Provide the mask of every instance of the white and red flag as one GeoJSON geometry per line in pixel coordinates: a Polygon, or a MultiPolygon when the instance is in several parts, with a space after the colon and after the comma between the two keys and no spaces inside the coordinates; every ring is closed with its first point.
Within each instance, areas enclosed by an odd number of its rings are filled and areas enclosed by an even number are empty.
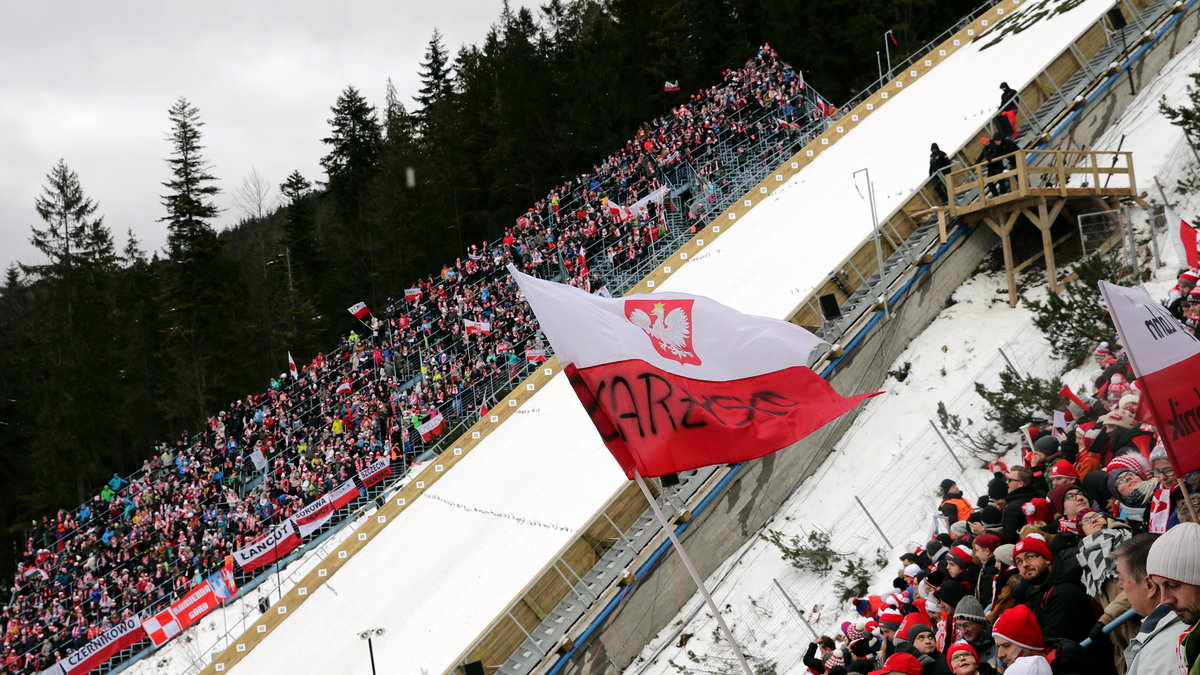
{"type": "Polygon", "coordinates": [[[1143,401],[1148,405],[1160,437],[1177,472],[1183,474],[1200,469],[1200,387],[1200,341],[1190,333],[1160,304],[1153,299],[1143,287],[1128,288],[1100,281],[1099,286],[1138,381],[1143,401]]]}
{"type": "Polygon", "coordinates": [[[347,504],[359,495],[359,491],[352,478],[347,480],[328,494],[327,496],[334,509],[339,509],[347,504]]]}
{"type": "Polygon", "coordinates": [[[348,308],[348,312],[360,320],[364,317],[370,314],[370,310],[364,302],[358,302],[348,308]]]}
{"type": "Polygon", "coordinates": [[[352,387],[349,379],[347,378],[341,381],[338,385],[335,390],[335,394],[339,394],[343,395],[352,393],[352,387]]]}
{"type": "Polygon", "coordinates": [[[445,430],[446,426],[445,420],[440,411],[435,410],[429,419],[423,423],[418,427],[418,431],[423,441],[427,442],[439,435],[445,430]]]}
{"type": "Polygon", "coordinates": [[[601,437],[628,477],[654,477],[714,464],[744,461],[768,455],[802,438],[875,394],[843,397],[807,366],[811,351],[823,341],[800,327],[783,321],[742,314],[707,298],[673,293],[642,294],[607,300],[574,288],[521,274],[509,266],[601,437]]]}
{"type": "Polygon", "coordinates": [[[491,330],[490,322],[486,321],[475,321],[467,319],[463,320],[465,334],[481,334],[486,335],[490,334],[491,330]]]}
{"type": "Polygon", "coordinates": [[[543,349],[528,348],[524,350],[526,361],[532,363],[541,363],[547,361],[546,351],[543,349]]]}
{"type": "Polygon", "coordinates": [[[1180,266],[1192,269],[1200,268],[1200,252],[1197,247],[1197,232],[1195,228],[1168,207],[1164,207],[1164,216],[1166,228],[1175,247],[1180,266]]]}
{"type": "Polygon", "coordinates": [[[103,664],[118,652],[136,643],[145,637],[141,618],[136,614],[112,625],[86,644],[63,658],[47,669],[42,671],[40,675],[85,675],[103,664]]]}
{"type": "Polygon", "coordinates": [[[418,286],[413,288],[409,288],[405,290],[405,301],[411,303],[419,301],[422,295],[422,291],[418,286]]]}
{"type": "Polygon", "coordinates": [[[672,82],[665,80],[663,90],[665,92],[672,92],[679,91],[680,87],[678,81],[672,82]]]}
{"type": "Polygon", "coordinates": [[[160,646],[168,641],[181,631],[182,627],[169,607],[147,619],[142,623],[142,627],[148,637],[153,641],[156,646],[160,646]]]}
{"type": "Polygon", "coordinates": [[[289,372],[294,381],[295,380],[298,379],[298,369],[296,364],[289,350],[288,354],[289,372]]]}

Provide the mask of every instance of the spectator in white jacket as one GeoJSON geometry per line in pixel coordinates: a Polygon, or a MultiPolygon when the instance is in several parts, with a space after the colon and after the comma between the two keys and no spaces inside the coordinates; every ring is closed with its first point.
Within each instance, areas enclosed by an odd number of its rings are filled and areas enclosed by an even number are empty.
{"type": "Polygon", "coordinates": [[[1136,613],[1144,617],[1140,630],[1125,649],[1126,675],[1154,675],[1173,672],[1178,668],[1178,659],[1176,651],[1179,636],[1187,626],[1171,608],[1160,603],[1158,586],[1147,574],[1146,563],[1151,546],[1160,535],[1147,533],[1135,536],[1123,542],[1115,548],[1112,554],[1117,563],[1118,581],[1136,613]]]}

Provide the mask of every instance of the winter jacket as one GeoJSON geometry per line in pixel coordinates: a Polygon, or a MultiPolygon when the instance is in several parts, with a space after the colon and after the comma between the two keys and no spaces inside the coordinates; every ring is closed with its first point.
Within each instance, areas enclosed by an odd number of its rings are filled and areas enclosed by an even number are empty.
{"type": "Polygon", "coordinates": [[[944,151],[939,150],[930,154],[929,167],[929,175],[940,174],[944,176],[948,172],[953,163],[944,151]]]}
{"type": "Polygon", "coordinates": [[[960,496],[945,499],[940,506],[940,513],[946,516],[948,520],[948,524],[953,524],[959,521],[966,521],[970,516],[972,512],[972,508],[968,502],[960,496]]]}
{"type": "Polygon", "coordinates": [[[1173,672],[1171,668],[1176,668],[1178,663],[1176,650],[1179,636],[1187,626],[1168,606],[1160,605],[1143,619],[1140,632],[1131,640],[1124,653],[1127,666],[1126,675],[1154,675],[1173,672]]]}
{"type": "Polygon", "coordinates": [[[991,558],[979,568],[975,583],[974,593],[976,598],[980,603],[985,608],[991,605],[995,598],[995,581],[999,571],[995,558],[991,558]]]}
{"type": "Polygon", "coordinates": [[[1053,638],[1045,640],[1046,646],[1045,657],[1050,664],[1053,675],[1096,675],[1097,669],[1091,657],[1078,643],[1068,639],[1053,638]]]}
{"type": "Polygon", "coordinates": [[[1014,592],[1014,597],[1032,610],[1046,638],[1065,638],[1077,643],[1086,638],[1098,615],[1092,600],[1088,595],[1080,579],[1079,565],[1052,565],[1045,579],[1033,582],[1022,580],[1014,592]]]}
{"type": "Polygon", "coordinates": [[[1019,539],[1018,534],[1020,530],[1026,523],[1026,517],[1021,508],[1026,503],[1039,495],[1032,486],[1025,485],[1010,491],[1008,495],[1008,501],[1005,507],[1002,520],[1003,533],[1001,542],[1015,544],[1019,539]]]}
{"type": "Polygon", "coordinates": [[[1011,88],[1006,89],[1002,89],[999,110],[1004,111],[1016,111],[1019,98],[1018,92],[1011,88]]]}

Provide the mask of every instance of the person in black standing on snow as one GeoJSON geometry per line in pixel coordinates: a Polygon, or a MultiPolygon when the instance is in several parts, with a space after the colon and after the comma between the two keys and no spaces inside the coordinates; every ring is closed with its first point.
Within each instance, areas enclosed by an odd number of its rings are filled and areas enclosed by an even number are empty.
{"type": "Polygon", "coordinates": [[[1000,130],[1000,135],[1014,139],[1018,138],[1016,119],[1019,100],[1018,92],[1010,88],[1006,82],[1002,82],[1000,86],[1001,92],[1001,100],[998,113],[995,119],[1000,130]]]}
{"type": "Polygon", "coordinates": [[[945,204],[947,200],[946,176],[949,172],[952,164],[951,160],[945,152],[941,151],[937,143],[932,143],[930,147],[929,170],[929,175],[934,177],[933,184],[935,191],[939,197],[940,204],[945,204]]]}

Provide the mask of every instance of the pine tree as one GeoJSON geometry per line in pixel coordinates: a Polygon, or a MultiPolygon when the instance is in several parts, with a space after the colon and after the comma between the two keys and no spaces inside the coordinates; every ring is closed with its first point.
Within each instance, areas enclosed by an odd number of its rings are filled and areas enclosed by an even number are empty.
{"type": "Polygon", "coordinates": [[[418,105],[415,115],[422,127],[427,125],[433,112],[440,104],[449,99],[453,91],[448,55],[440,31],[435,29],[426,49],[424,59],[420,65],[420,80],[422,84],[415,99],[418,105]]]}
{"type": "Polygon", "coordinates": [[[202,156],[202,122],[199,118],[199,110],[181,96],[168,111],[172,129],[168,139],[172,144],[173,156],[166,160],[171,168],[172,179],[162,184],[170,191],[162,197],[167,213],[159,222],[166,222],[169,230],[168,249],[171,257],[177,259],[187,254],[197,241],[213,232],[210,222],[219,212],[213,199],[219,192],[215,177],[209,173],[210,167],[202,156]]]}
{"type": "Polygon", "coordinates": [[[168,226],[168,258],[162,265],[162,310],[165,314],[164,339],[161,354],[170,376],[160,379],[162,391],[158,399],[170,418],[177,423],[201,420],[211,405],[225,396],[216,396],[217,391],[237,391],[236,365],[231,362],[239,332],[225,319],[237,304],[234,284],[237,276],[224,253],[224,247],[209,222],[219,214],[213,198],[219,191],[202,152],[202,123],[197,109],[182,97],[169,109],[171,154],[167,161],[173,178],[162,184],[170,191],[161,198],[167,214],[159,220],[168,226]]]}
{"type": "Polygon", "coordinates": [[[47,183],[34,205],[39,216],[47,225],[43,228],[33,227],[30,241],[48,259],[49,263],[38,265],[21,265],[22,270],[31,277],[64,280],[72,276],[75,270],[95,266],[110,268],[117,262],[112,238],[101,217],[93,217],[98,206],[84,193],[77,174],[61,158],[47,176],[47,183]]]}

